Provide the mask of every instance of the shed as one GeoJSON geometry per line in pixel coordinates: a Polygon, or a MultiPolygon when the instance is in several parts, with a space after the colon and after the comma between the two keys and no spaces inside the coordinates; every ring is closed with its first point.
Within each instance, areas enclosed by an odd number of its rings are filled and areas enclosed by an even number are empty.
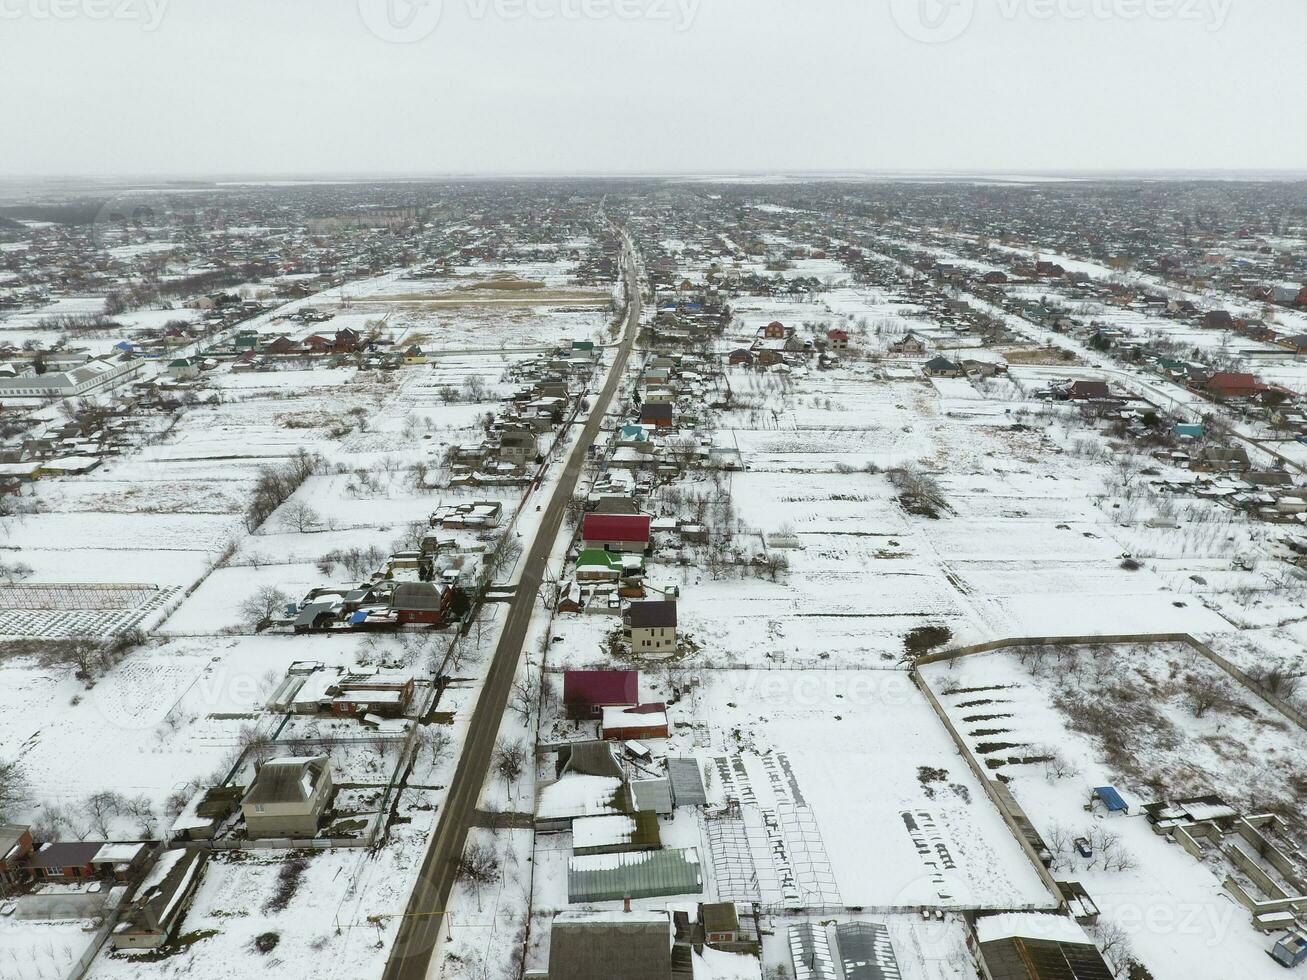
{"type": "Polygon", "coordinates": [[[667,763],[667,774],[671,789],[674,806],[688,806],[705,805],[707,801],[701,770],[698,761],[692,758],[668,758],[667,763]]]}
{"type": "Polygon", "coordinates": [[[1098,787],[1093,792],[1093,798],[1103,802],[1109,812],[1129,813],[1129,806],[1114,787],[1098,787]]]}
{"type": "Polygon", "coordinates": [[[665,778],[632,781],[630,785],[636,811],[652,811],[661,815],[670,815],[673,811],[673,803],[670,782],[665,778]]]}
{"type": "Polygon", "coordinates": [[[700,894],[704,885],[697,847],[682,849],[573,857],[568,863],[568,900],[571,904],[700,894]]]}
{"type": "Polygon", "coordinates": [[[557,915],[552,923],[549,950],[549,980],[668,980],[672,975],[672,932],[670,919],[666,912],[595,912],[565,911],[557,915]]]}

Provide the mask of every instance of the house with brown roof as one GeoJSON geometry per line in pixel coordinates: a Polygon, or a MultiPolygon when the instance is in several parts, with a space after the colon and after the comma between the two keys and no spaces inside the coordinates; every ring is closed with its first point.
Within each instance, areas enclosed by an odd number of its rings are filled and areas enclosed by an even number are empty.
{"type": "Polygon", "coordinates": [[[677,648],[677,603],[669,600],[633,602],[628,609],[626,616],[631,641],[632,651],[638,654],[666,654],[675,652],[677,648]]]}
{"type": "Polygon", "coordinates": [[[316,836],[322,816],[331,799],[333,786],[328,755],[313,757],[292,757],[270,760],[260,767],[241,804],[249,838],[311,838],[316,836]]]}

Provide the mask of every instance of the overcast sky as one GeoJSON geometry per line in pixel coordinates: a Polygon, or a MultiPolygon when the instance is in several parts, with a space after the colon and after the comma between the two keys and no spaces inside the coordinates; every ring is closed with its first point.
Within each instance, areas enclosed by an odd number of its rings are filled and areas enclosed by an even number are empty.
{"type": "Polygon", "coordinates": [[[0,0],[0,106],[5,134],[0,169],[3,175],[139,174],[610,173],[871,170],[1021,171],[1103,169],[1307,169],[1307,136],[1302,100],[1307,91],[1307,3],[1302,0],[442,0],[411,8],[405,0],[0,0]]]}

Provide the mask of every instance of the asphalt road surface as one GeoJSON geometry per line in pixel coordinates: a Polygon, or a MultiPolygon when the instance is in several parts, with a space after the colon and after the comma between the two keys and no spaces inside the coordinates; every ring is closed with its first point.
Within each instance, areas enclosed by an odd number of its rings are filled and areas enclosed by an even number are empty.
{"type": "Polygon", "coordinates": [[[623,258],[629,307],[625,332],[604,387],[592,406],[589,417],[550,501],[522,570],[520,582],[469,726],[467,738],[437,826],[433,834],[383,976],[384,980],[425,980],[442,930],[444,912],[456,880],[458,867],[479,796],[487,775],[538,593],[553,546],[587,458],[588,449],[600,434],[608,407],[622,379],[638,331],[641,309],[639,284],[633,252],[626,247],[623,258]]]}

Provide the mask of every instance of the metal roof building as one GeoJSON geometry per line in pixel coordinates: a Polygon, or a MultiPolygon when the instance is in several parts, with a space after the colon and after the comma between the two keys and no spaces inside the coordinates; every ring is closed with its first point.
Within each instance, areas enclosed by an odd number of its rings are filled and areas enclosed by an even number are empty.
{"type": "Polygon", "coordinates": [[[573,904],[591,902],[618,901],[627,898],[637,899],[681,895],[701,894],[703,883],[702,873],[697,848],[572,857],[568,864],[568,901],[573,904]]]}
{"type": "Polygon", "coordinates": [[[888,929],[883,924],[866,922],[849,922],[835,926],[836,938],[845,980],[901,980],[901,974],[891,942],[888,929]]]}
{"type": "Polygon", "coordinates": [[[832,956],[826,931],[823,927],[806,922],[790,925],[788,933],[789,946],[796,980],[841,980],[832,956]]]}
{"type": "Polygon", "coordinates": [[[673,802],[675,806],[693,806],[706,804],[707,800],[700,767],[698,761],[692,758],[668,758],[667,763],[667,775],[671,786],[673,802]]]}

